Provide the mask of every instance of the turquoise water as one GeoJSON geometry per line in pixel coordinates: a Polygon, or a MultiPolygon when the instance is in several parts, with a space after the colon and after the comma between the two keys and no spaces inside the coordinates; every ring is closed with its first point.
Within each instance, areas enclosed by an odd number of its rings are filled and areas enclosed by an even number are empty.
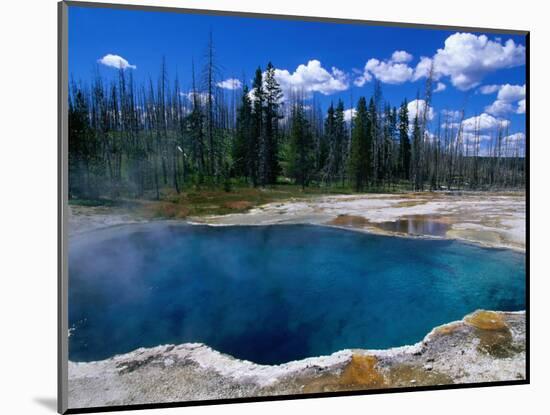
{"type": "Polygon", "coordinates": [[[98,360],[141,347],[189,342],[202,342],[222,352],[259,363],[275,364],[311,356],[324,355],[346,348],[385,348],[415,343],[420,340],[435,326],[458,319],[477,309],[520,310],[525,308],[525,255],[508,250],[483,248],[454,241],[388,237],[318,226],[298,225],[216,227],[158,224],[129,226],[71,240],[69,251],[69,322],[72,329],[69,341],[69,356],[72,361],[98,360]]]}

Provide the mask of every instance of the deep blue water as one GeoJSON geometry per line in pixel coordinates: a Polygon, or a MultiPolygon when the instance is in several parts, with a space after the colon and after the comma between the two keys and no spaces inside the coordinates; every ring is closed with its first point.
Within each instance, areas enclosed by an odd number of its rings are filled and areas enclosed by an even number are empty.
{"type": "Polygon", "coordinates": [[[435,326],[458,319],[479,308],[498,310],[519,310],[525,307],[525,255],[508,250],[483,248],[454,241],[385,237],[319,226],[299,225],[217,227],[156,224],[129,226],[71,240],[69,259],[69,324],[73,328],[69,341],[69,356],[72,361],[98,360],[139,348],[171,343],[202,342],[222,352],[259,363],[272,364],[318,355],[325,355],[346,348],[385,348],[415,343],[420,340],[435,326]]]}

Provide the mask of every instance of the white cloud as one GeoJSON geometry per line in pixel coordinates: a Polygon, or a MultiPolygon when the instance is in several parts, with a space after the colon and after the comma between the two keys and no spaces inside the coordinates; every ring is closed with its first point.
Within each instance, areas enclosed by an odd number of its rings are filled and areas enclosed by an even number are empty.
{"type": "Polygon", "coordinates": [[[500,85],[483,85],[485,86],[481,86],[479,89],[481,93],[486,95],[488,94],[492,94],[496,92],[500,89],[500,85]]]}
{"type": "Polygon", "coordinates": [[[525,141],[525,134],[523,133],[513,133],[515,134],[511,134],[503,138],[506,140],[509,141],[515,141],[513,142],[520,141],[525,141]]]}
{"type": "Polygon", "coordinates": [[[525,134],[523,132],[519,132],[517,133],[511,134],[503,138],[504,140],[510,142],[508,143],[525,142],[526,138],[525,134]]]}
{"type": "Polygon", "coordinates": [[[275,78],[279,83],[285,95],[289,92],[293,91],[302,92],[309,96],[314,92],[318,92],[324,95],[328,95],[348,89],[349,85],[346,74],[337,68],[332,67],[330,72],[321,66],[321,62],[317,60],[311,60],[305,65],[301,63],[292,74],[287,69],[275,69],[275,78]]]}
{"type": "Polygon", "coordinates": [[[242,88],[242,82],[238,79],[232,78],[230,78],[215,84],[219,87],[225,89],[233,90],[242,88]]]}
{"type": "Polygon", "coordinates": [[[414,70],[413,81],[416,81],[424,77],[428,77],[432,69],[433,61],[430,57],[422,56],[419,62],[416,66],[414,70]]]}
{"type": "Polygon", "coordinates": [[[510,102],[517,101],[521,99],[525,98],[526,90],[525,85],[514,85],[506,84],[501,86],[498,92],[497,99],[504,100],[510,102]]]}
{"type": "Polygon", "coordinates": [[[361,87],[365,85],[365,83],[369,82],[372,80],[372,76],[369,72],[365,71],[363,73],[354,80],[354,85],[358,86],[356,87],[361,87]]]}
{"type": "Polygon", "coordinates": [[[406,63],[413,59],[413,56],[405,51],[395,51],[390,59],[383,61],[373,58],[369,59],[364,66],[363,73],[353,81],[355,85],[361,87],[367,82],[371,81],[373,77],[384,83],[391,84],[400,84],[412,80],[415,71],[406,63]]]}
{"type": "Polygon", "coordinates": [[[433,62],[433,76],[437,80],[444,76],[449,77],[453,86],[461,90],[467,90],[477,86],[487,74],[499,69],[515,67],[525,64],[525,47],[520,44],[516,44],[511,38],[504,43],[499,39],[491,40],[485,35],[476,36],[470,33],[456,33],[446,38],[444,48],[438,50],[432,59],[423,57],[415,69],[415,79],[428,76],[430,64],[433,62]]]}
{"type": "MultiPolygon", "coordinates": [[[[407,108],[408,109],[409,123],[412,124],[418,113],[419,122],[421,122],[426,106],[426,101],[421,99],[417,99],[408,103],[407,108]]],[[[426,114],[426,120],[430,121],[435,117],[435,113],[432,107],[428,105],[428,110],[426,114]]]]}
{"type": "Polygon", "coordinates": [[[501,115],[512,112],[513,111],[513,107],[511,103],[506,101],[497,99],[490,105],[485,107],[485,111],[490,114],[498,116],[501,115]]]}
{"type": "Polygon", "coordinates": [[[485,131],[497,128],[498,127],[505,128],[510,125],[510,121],[503,119],[498,119],[491,115],[486,113],[483,113],[478,116],[471,117],[464,120],[462,124],[464,132],[472,132],[477,130],[480,131],[485,131]]]}
{"type": "Polygon", "coordinates": [[[399,50],[397,50],[393,52],[391,59],[393,62],[400,63],[404,63],[409,62],[413,59],[413,55],[410,54],[405,51],[399,50]]]}
{"type": "Polygon", "coordinates": [[[514,156],[522,156],[525,148],[526,140],[526,136],[522,131],[517,133],[511,134],[503,138],[505,156],[513,157],[514,156]]]}
{"type": "Polygon", "coordinates": [[[471,155],[476,154],[479,156],[484,156],[489,155],[487,150],[487,146],[483,145],[483,143],[489,141],[491,138],[491,136],[487,134],[483,134],[472,132],[468,132],[462,131],[462,140],[464,151],[471,155]]]}
{"type": "Polygon", "coordinates": [[[374,77],[384,83],[393,84],[401,84],[411,79],[413,74],[413,69],[404,63],[395,63],[391,61],[383,62],[373,58],[368,61],[365,66],[365,72],[371,73],[374,77]]]}
{"type": "Polygon", "coordinates": [[[491,139],[491,135],[472,132],[470,131],[463,131],[462,136],[464,143],[473,143],[479,141],[479,142],[488,141],[491,139]]]}
{"type": "Polygon", "coordinates": [[[512,112],[522,113],[521,105],[519,101],[524,100],[525,96],[525,85],[514,85],[507,84],[503,85],[491,85],[480,89],[482,93],[490,93],[486,91],[498,92],[497,98],[493,103],[485,108],[486,112],[493,115],[503,115],[512,112]],[[514,103],[517,102],[517,109],[514,109],[514,103]]]}
{"type": "Polygon", "coordinates": [[[462,112],[458,110],[454,110],[444,109],[440,111],[442,112],[440,113],[444,116],[443,117],[451,121],[458,121],[462,115],[462,112]]]}
{"type": "MultiPolygon", "coordinates": [[[[434,80],[439,82],[443,77],[448,77],[452,85],[461,90],[468,90],[479,85],[486,75],[500,69],[516,67],[525,64],[525,46],[516,43],[511,38],[504,42],[501,38],[490,39],[485,35],[476,35],[469,33],[456,33],[450,36],[445,40],[443,48],[439,48],[433,56],[421,56],[416,66],[408,66],[414,57],[404,50],[397,50],[393,52],[391,58],[384,60],[372,58],[367,61],[363,69],[355,79],[354,84],[360,87],[374,78],[389,84],[401,84],[408,81],[415,81],[428,77],[431,73],[434,80]]],[[[481,93],[486,94],[494,93],[498,90],[498,86],[488,85],[480,88],[481,93]]],[[[446,86],[441,82],[436,84],[435,92],[441,92],[446,86]]]]}
{"type": "Polygon", "coordinates": [[[356,109],[352,108],[353,109],[348,109],[344,110],[344,120],[347,122],[351,122],[352,118],[354,117],[356,113],[356,109]]]}
{"type": "Polygon", "coordinates": [[[490,135],[477,134],[462,132],[462,138],[463,148],[465,153],[471,156],[476,155],[482,157],[491,155],[488,146],[483,144],[491,139],[490,135]]]}
{"type": "MultiPolygon", "coordinates": [[[[202,92],[198,91],[196,92],[190,91],[188,92],[180,92],[180,95],[184,97],[188,100],[192,102],[194,98],[195,94],[197,98],[199,102],[199,103],[203,104],[206,103],[209,95],[208,92],[202,92]]],[[[214,95],[212,98],[215,99],[214,95]]]]}
{"type": "Polygon", "coordinates": [[[518,114],[524,114],[526,110],[526,101],[527,100],[523,99],[517,102],[518,106],[516,112],[518,114]]]}
{"type": "Polygon", "coordinates": [[[137,65],[131,65],[127,60],[122,57],[118,55],[111,54],[107,54],[97,61],[106,66],[113,67],[119,69],[137,69],[137,65]]]}
{"type": "Polygon", "coordinates": [[[441,92],[445,90],[446,89],[446,85],[445,84],[441,82],[437,82],[435,89],[432,91],[435,93],[441,92]]]}

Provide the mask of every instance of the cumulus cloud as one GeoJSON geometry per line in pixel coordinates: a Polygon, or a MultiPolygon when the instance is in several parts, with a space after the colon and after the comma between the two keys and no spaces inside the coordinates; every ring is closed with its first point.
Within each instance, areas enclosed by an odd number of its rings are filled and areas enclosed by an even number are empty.
{"type": "Polygon", "coordinates": [[[464,120],[462,124],[464,132],[469,133],[467,132],[481,131],[485,131],[497,128],[505,128],[510,125],[510,121],[505,119],[498,119],[491,115],[486,113],[479,114],[481,115],[468,118],[464,120]]]}
{"type": "Polygon", "coordinates": [[[410,80],[413,74],[413,70],[407,65],[403,63],[395,63],[391,61],[385,62],[378,61],[377,59],[370,59],[365,66],[365,71],[373,74],[376,78],[382,82],[390,84],[400,84],[410,80]]]}
{"type": "Polygon", "coordinates": [[[490,114],[495,115],[503,115],[507,113],[513,112],[513,107],[511,103],[506,101],[497,99],[490,105],[485,107],[485,111],[490,114]]]}
{"type": "Polygon", "coordinates": [[[396,50],[398,51],[394,51],[392,55],[391,60],[396,63],[404,63],[409,62],[413,59],[413,55],[412,55],[405,51],[401,50],[396,50]]]}
{"type": "Polygon", "coordinates": [[[500,87],[498,91],[497,99],[504,100],[510,102],[519,100],[525,98],[526,90],[525,85],[515,85],[505,84],[500,87]]]}
{"type": "Polygon", "coordinates": [[[481,93],[486,95],[488,94],[492,94],[496,92],[500,89],[500,85],[483,85],[485,86],[481,86],[479,89],[481,93]]]}
{"type": "Polygon", "coordinates": [[[458,110],[443,109],[441,112],[442,116],[446,119],[452,121],[458,121],[462,115],[462,112],[458,110]]]}
{"type": "Polygon", "coordinates": [[[519,101],[518,102],[518,106],[516,112],[518,114],[524,114],[526,110],[526,101],[527,100],[523,99],[519,101]]]}
{"type": "Polygon", "coordinates": [[[127,60],[122,57],[118,55],[111,54],[107,54],[98,60],[98,63],[102,64],[106,66],[113,67],[119,69],[137,69],[137,65],[131,65],[127,60]]]}
{"type": "Polygon", "coordinates": [[[491,155],[489,147],[483,143],[491,139],[491,135],[478,134],[463,132],[462,135],[462,141],[464,152],[468,155],[476,155],[482,157],[491,155]]]}
{"type": "Polygon", "coordinates": [[[330,71],[322,67],[320,60],[310,60],[306,65],[300,64],[292,74],[287,69],[275,69],[275,78],[279,83],[285,95],[293,91],[302,92],[309,96],[314,92],[318,92],[324,95],[330,95],[334,93],[347,90],[349,86],[347,75],[336,67],[332,67],[330,71]]]}
{"type": "Polygon", "coordinates": [[[362,73],[354,81],[354,85],[361,87],[367,82],[371,81],[373,77],[384,83],[391,84],[400,84],[412,80],[415,71],[406,63],[412,60],[413,56],[405,51],[394,51],[390,59],[383,61],[373,58],[369,59],[365,65],[362,73]]]}
{"type": "Polygon", "coordinates": [[[515,67],[525,64],[525,47],[520,44],[516,44],[512,38],[503,43],[501,39],[490,40],[486,35],[476,35],[469,33],[456,33],[445,39],[444,48],[438,49],[433,58],[422,57],[415,70],[414,80],[428,76],[430,68],[433,62],[433,72],[434,78],[449,77],[452,85],[461,90],[468,90],[479,85],[485,76],[489,73],[499,69],[515,67]]]}
{"type": "MultiPolygon", "coordinates": [[[[433,56],[421,56],[416,66],[410,64],[413,59],[412,55],[405,51],[399,50],[394,51],[390,58],[386,60],[374,58],[369,59],[360,73],[354,80],[354,84],[360,87],[374,78],[389,84],[401,84],[408,81],[417,81],[431,75],[436,82],[448,77],[453,86],[460,90],[468,90],[478,86],[487,74],[500,69],[516,67],[525,64],[525,46],[516,43],[511,38],[504,42],[501,38],[490,39],[485,35],[478,35],[457,32],[451,35],[445,40],[443,48],[439,48],[433,56]]],[[[498,86],[489,85],[480,88],[481,93],[488,94],[498,91],[498,86]]],[[[443,82],[436,84],[434,92],[439,92],[445,89],[443,82]]]]}
{"type": "Polygon", "coordinates": [[[491,135],[487,134],[477,133],[469,131],[463,131],[462,134],[462,138],[464,143],[468,143],[479,142],[488,141],[491,139],[491,135]]]}
{"type": "MultiPolygon", "coordinates": [[[[408,109],[409,123],[413,123],[416,116],[418,115],[419,121],[421,121],[424,115],[424,112],[426,108],[426,101],[421,99],[417,99],[408,103],[407,108],[408,109]]],[[[426,120],[430,121],[435,117],[435,113],[432,107],[428,105],[427,107],[426,120]]]]}
{"type": "Polygon", "coordinates": [[[356,87],[361,87],[365,85],[366,83],[371,81],[372,80],[372,76],[369,72],[365,71],[364,72],[354,80],[354,85],[358,86],[356,87]]]}
{"type": "Polygon", "coordinates": [[[524,133],[523,132],[519,132],[517,133],[511,134],[503,138],[506,141],[510,143],[524,143],[526,139],[526,137],[524,133]]]}
{"type": "Polygon", "coordinates": [[[433,66],[433,61],[430,57],[422,56],[419,61],[414,70],[414,73],[412,79],[414,81],[416,81],[422,78],[427,78],[432,70],[433,66]]]}
{"type": "Polygon", "coordinates": [[[490,134],[482,133],[478,131],[479,132],[467,131],[463,131],[462,134],[462,139],[464,144],[482,143],[483,142],[490,141],[492,137],[491,136],[490,134]]]}
{"type": "Polygon", "coordinates": [[[517,133],[511,134],[503,138],[504,150],[505,156],[513,157],[516,156],[522,156],[525,148],[526,140],[526,136],[522,131],[517,133]]]}
{"type": "Polygon", "coordinates": [[[525,94],[526,92],[525,85],[514,85],[506,84],[504,85],[490,85],[485,88],[484,87],[480,88],[480,91],[485,94],[494,93],[498,91],[496,100],[490,105],[485,108],[485,112],[494,115],[502,115],[513,112],[520,113],[524,113],[525,108],[525,94]]]}
{"type": "Polygon", "coordinates": [[[436,86],[433,91],[435,93],[441,92],[445,90],[446,89],[446,85],[445,84],[441,82],[437,82],[436,86]]]}
{"type": "Polygon", "coordinates": [[[353,108],[349,109],[344,110],[344,120],[347,122],[351,122],[352,118],[356,115],[356,110],[353,108]]]}
{"type": "MultiPolygon", "coordinates": [[[[180,92],[180,95],[184,97],[188,100],[192,102],[194,99],[195,94],[197,98],[197,99],[201,105],[207,102],[209,96],[208,92],[202,92],[198,91],[194,92],[192,91],[188,91],[190,92],[180,92]]],[[[215,99],[214,95],[212,98],[215,99]]]]}
{"type": "Polygon", "coordinates": [[[230,78],[223,81],[217,83],[217,86],[224,89],[234,90],[243,88],[242,87],[242,82],[238,79],[234,78],[230,78]]]}

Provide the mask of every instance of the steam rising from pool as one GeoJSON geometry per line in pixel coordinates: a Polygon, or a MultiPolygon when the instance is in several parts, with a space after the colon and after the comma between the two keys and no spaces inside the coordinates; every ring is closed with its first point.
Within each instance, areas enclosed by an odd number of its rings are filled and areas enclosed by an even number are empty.
{"type": "Polygon", "coordinates": [[[71,239],[69,250],[69,354],[72,361],[98,360],[139,348],[171,343],[202,342],[222,352],[257,363],[276,364],[311,356],[324,355],[346,348],[380,349],[414,343],[420,340],[435,326],[458,319],[478,308],[508,311],[520,310],[525,308],[525,256],[521,253],[500,249],[489,249],[454,241],[380,236],[320,226],[298,225],[212,227],[153,223],[104,230],[71,239]]]}

